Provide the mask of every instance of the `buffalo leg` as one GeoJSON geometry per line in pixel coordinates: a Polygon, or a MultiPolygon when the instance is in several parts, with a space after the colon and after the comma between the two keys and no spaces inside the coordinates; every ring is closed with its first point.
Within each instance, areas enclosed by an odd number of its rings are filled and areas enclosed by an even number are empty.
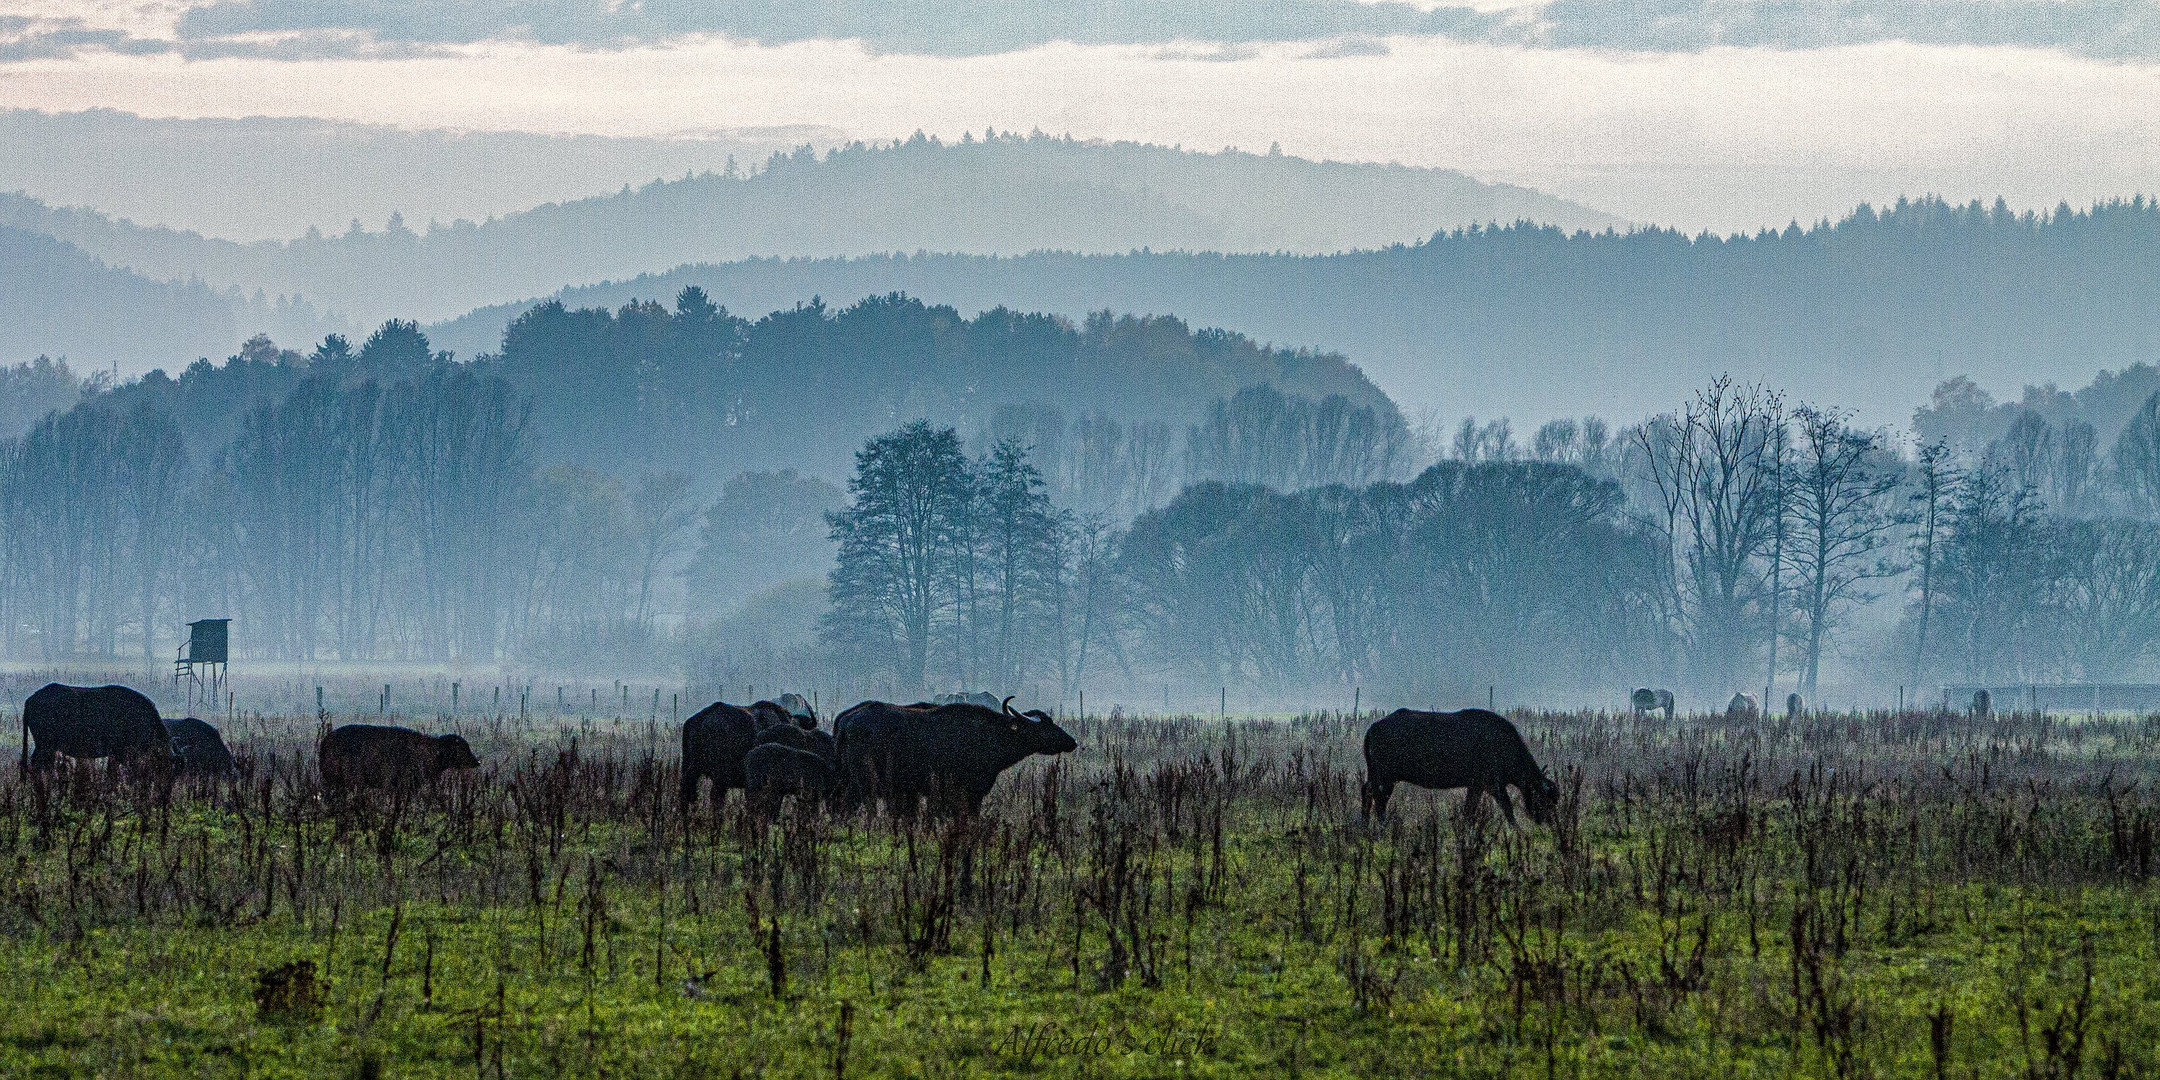
{"type": "Polygon", "coordinates": [[[1364,810],[1367,819],[1376,822],[1384,819],[1385,812],[1395,784],[1393,780],[1369,779],[1364,786],[1363,793],[1364,810]]]}
{"type": "Polygon", "coordinates": [[[1515,823],[1514,806],[1507,786],[1499,785],[1487,790],[1492,796],[1500,809],[1507,824],[1512,827],[1515,823]]]}

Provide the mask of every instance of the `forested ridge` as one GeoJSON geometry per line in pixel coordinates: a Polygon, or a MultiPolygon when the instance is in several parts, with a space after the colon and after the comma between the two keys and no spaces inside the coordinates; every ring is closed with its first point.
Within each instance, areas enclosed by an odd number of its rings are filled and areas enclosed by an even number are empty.
{"type": "MultiPolygon", "coordinates": [[[[1849,404],[1873,423],[1902,423],[1941,381],[1964,375],[1998,393],[2025,384],[2081,385],[2101,369],[2120,370],[2160,353],[2160,269],[2148,255],[2160,237],[2160,205],[2139,197],[2038,214],[1922,199],[1803,227],[1724,237],[1656,229],[1578,233],[1531,223],[1446,231],[1421,242],[1322,255],[1133,251],[1112,255],[1051,251],[999,257],[922,251],[843,258],[761,258],[696,264],[552,293],[568,310],[670,300],[691,284],[734,311],[774,311],[816,296],[853,298],[899,292],[969,315],[1002,307],[1082,319],[1094,311],[1174,313],[1201,326],[1233,326],[1257,341],[1344,353],[1402,403],[1530,421],[1563,414],[1646,414],[1723,371],[1780,386],[1811,400],[1849,404]]],[[[149,353],[208,355],[194,335],[146,330],[115,358],[94,327],[143,324],[144,300],[125,290],[95,305],[70,292],[45,303],[1,339],[25,359],[64,352],[80,366],[143,365],[149,353]],[[68,348],[28,345],[48,332],[68,348]]],[[[467,358],[499,350],[506,327],[537,301],[489,306],[426,328],[437,346],[467,358]]],[[[270,296],[227,300],[237,335],[266,328],[276,340],[316,338],[336,320],[270,296]]],[[[70,269],[38,269],[57,248],[23,262],[23,274],[65,281],[70,269]]],[[[897,161],[916,150],[874,151],[862,161],[897,161]]],[[[364,277],[415,282],[372,263],[364,277]]],[[[790,161],[780,169],[851,168],[843,165],[790,161]]],[[[554,281],[602,276],[564,271],[554,281]]]]}
{"type": "Polygon", "coordinates": [[[593,465],[620,471],[645,467],[693,470],[789,467],[839,477],[859,439],[902,419],[922,417],[979,429],[1012,406],[1167,425],[1179,435],[1215,401],[1261,385],[1316,403],[1334,396],[1400,430],[1405,423],[1393,403],[1341,355],[1267,347],[1231,331],[1191,327],[1177,317],[1092,314],[1079,321],[997,307],[973,317],[895,293],[834,307],[815,297],[753,319],[733,314],[692,286],[665,304],[646,298],[613,310],[544,303],[522,314],[491,348],[460,361],[412,323],[392,320],[362,349],[333,334],[328,352],[287,349],[260,335],[223,363],[200,360],[114,388],[113,399],[127,407],[146,400],[173,413],[197,454],[222,446],[244,408],[277,399],[324,372],[388,385],[440,363],[467,363],[482,375],[501,378],[531,404],[535,452],[543,462],[593,465]]]}
{"type": "Polygon", "coordinates": [[[101,260],[76,246],[51,237],[0,224],[0,362],[23,363],[42,355],[71,357],[84,368],[101,369],[116,364],[130,374],[177,358],[219,353],[254,329],[308,334],[321,332],[318,315],[309,305],[215,290],[199,280],[155,280],[101,260]]]}
{"type": "MultiPolygon", "coordinates": [[[[1043,251],[1009,259],[950,254],[882,255],[848,259],[764,259],[690,267],[556,293],[568,305],[614,304],[695,284],[738,308],[759,309],[807,294],[866,295],[895,289],[966,311],[1006,305],[1072,314],[1092,310],[1173,311],[1203,324],[1234,326],[1259,340],[1307,344],[1349,354],[1397,400],[1525,419],[1579,413],[1646,414],[1723,371],[1775,384],[1806,398],[1864,408],[1874,422],[1901,422],[1942,380],[1966,374],[1986,386],[2084,382],[2099,368],[2119,368],[2160,354],[2160,261],[2160,203],[2138,198],[2038,214],[1927,199],[1859,210],[1840,221],[1724,237],[1657,229],[1588,233],[1529,223],[1444,232],[1419,243],[1321,256],[1147,252],[1103,256],[1043,251]]],[[[484,309],[429,331],[455,349],[490,340],[527,304],[484,309]]]]}

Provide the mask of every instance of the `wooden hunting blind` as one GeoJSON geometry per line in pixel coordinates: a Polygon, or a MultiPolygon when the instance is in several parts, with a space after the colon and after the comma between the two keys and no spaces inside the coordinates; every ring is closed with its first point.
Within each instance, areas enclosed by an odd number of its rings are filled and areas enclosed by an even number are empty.
{"type": "Polygon", "coordinates": [[[229,647],[229,619],[205,619],[188,623],[189,636],[176,659],[175,682],[186,687],[188,701],[191,706],[199,693],[202,699],[215,705],[218,699],[218,691],[226,673],[229,647]]]}
{"type": "Polygon", "coordinates": [[[229,619],[206,619],[189,623],[190,634],[185,659],[192,663],[215,663],[222,664],[227,662],[229,619]]]}

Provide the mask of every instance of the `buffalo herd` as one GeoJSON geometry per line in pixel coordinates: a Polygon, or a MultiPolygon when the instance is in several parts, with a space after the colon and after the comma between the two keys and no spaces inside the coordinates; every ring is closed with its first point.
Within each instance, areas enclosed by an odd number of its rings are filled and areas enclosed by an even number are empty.
{"type": "Polygon", "coordinates": [[[126,686],[77,687],[54,683],[42,687],[27,698],[22,713],[25,769],[43,771],[55,767],[59,756],[81,759],[105,758],[127,768],[148,768],[188,775],[221,776],[234,772],[234,759],[215,727],[197,718],[163,719],[154,703],[140,692],[126,686]]]}
{"type": "MultiPolygon", "coordinates": [[[[789,694],[743,707],[715,701],[682,723],[680,807],[686,814],[701,800],[707,780],[716,804],[731,790],[741,790],[751,811],[768,818],[787,800],[848,810],[883,808],[894,816],[977,814],[1001,773],[1032,756],[1074,753],[1080,744],[1044,710],[1020,711],[988,694],[953,695],[907,705],[867,700],[836,715],[829,733],[801,695],[789,694]]],[[[1535,823],[1548,822],[1560,793],[1508,718],[1482,708],[1442,713],[1400,709],[1372,723],[1364,734],[1363,816],[1380,822],[1396,785],[1465,790],[1473,803],[1490,795],[1513,823],[1512,787],[1535,823]]],[[[25,770],[49,770],[59,757],[108,759],[122,767],[219,776],[234,772],[234,759],[214,726],[194,717],[164,721],[152,700],[126,686],[74,687],[55,683],[32,693],[23,710],[25,770]]],[[[480,760],[463,737],[383,725],[347,724],[326,732],[317,746],[317,767],[326,795],[336,800],[367,791],[412,792],[432,785],[446,772],[479,768],[480,760]]],[[[1637,691],[1637,709],[1671,709],[1670,694],[1637,691]]]]}
{"type": "Polygon", "coordinates": [[[817,729],[818,717],[796,697],[793,704],[763,700],[745,709],[718,701],[688,719],[682,729],[681,803],[686,809],[699,802],[707,779],[716,800],[732,789],[742,789],[753,808],[768,813],[789,795],[856,809],[878,801],[902,816],[914,814],[927,798],[936,809],[976,812],[1001,772],[1033,754],[1057,755],[1077,749],[1078,743],[1045,712],[1015,712],[1009,698],[991,705],[965,699],[900,705],[867,701],[839,713],[830,733],[817,729]]]}

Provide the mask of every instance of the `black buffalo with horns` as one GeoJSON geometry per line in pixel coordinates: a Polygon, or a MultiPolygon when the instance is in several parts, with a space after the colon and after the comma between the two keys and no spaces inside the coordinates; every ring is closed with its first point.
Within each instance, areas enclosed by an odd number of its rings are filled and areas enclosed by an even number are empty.
{"type": "Polygon", "coordinates": [[[77,759],[113,758],[116,762],[170,768],[173,764],[171,739],[155,704],[140,692],[124,686],[81,687],[50,683],[32,693],[25,703],[22,720],[26,734],[24,766],[37,771],[54,767],[58,753],[77,759]]]}
{"type": "Polygon", "coordinates": [[[1077,741],[1045,713],[1036,709],[1024,714],[1013,710],[1007,697],[998,710],[970,703],[898,705],[876,701],[862,702],[835,717],[841,802],[852,808],[881,798],[895,815],[912,815],[921,801],[928,798],[938,810],[976,813],[1002,771],[1035,754],[1055,755],[1077,750],[1077,741]]]}
{"type": "Polygon", "coordinates": [[[1363,739],[1366,768],[1363,803],[1368,820],[1380,821],[1397,782],[1433,789],[1467,788],[1471,801],[1490,793],[1510,823],[1514,822],[1513,805],[1506,789],[1511,786],[1521,792],[1526,811],[1535,823],[1548,823],[1559,794],[1558,786],[1543,772],[1512,722],[1494,712],[1475,708],[1452,712],[1434,712],[1400,709],[1371,724],[1363,739]]]}

